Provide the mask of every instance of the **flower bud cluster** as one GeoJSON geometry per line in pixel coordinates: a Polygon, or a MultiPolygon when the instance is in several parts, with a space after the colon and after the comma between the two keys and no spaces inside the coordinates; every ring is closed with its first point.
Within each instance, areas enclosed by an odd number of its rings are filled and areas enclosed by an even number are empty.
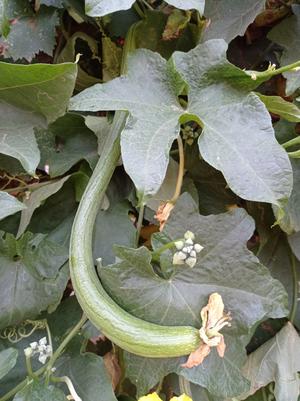
{"type": "Polygon", "coordinates": [[[175,241],[175,245],[177,250],[173,257],[173,265],[179,265],[186,264],[192,268],[195,266],[197,259],[197,254],[201,252],[203,248],[199,243],[194,244],[195,235],[190,231],[187,231],[184,235],[184,240],[175,241]]]}
{"type": "Polygon", "coordinates": [[[48,338],[44,337],[39,340],[39,342],[34,342],[30,343],[30,346],[24,350],[25,355],[28,357],[35,356],[33,355],[39,354],[38,360],[43,364],[45,364],[49,356],[50,358],[52,354],[52,347],[49,345],[47,345],[47,339],[48,338]]]}

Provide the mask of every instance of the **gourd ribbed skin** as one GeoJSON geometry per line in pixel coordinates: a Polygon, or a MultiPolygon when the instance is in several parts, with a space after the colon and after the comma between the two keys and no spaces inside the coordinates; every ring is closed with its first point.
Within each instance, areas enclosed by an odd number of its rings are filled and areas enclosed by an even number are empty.
{"type": "Polygon", "coordinates": [[[95,270],[92,253],[92,238],[94,224],[98,209],[120,156],[120,134],[124,126],[127,116],[126,112],[117,112],[115,116],[108,140],[83,196],[75,218],[72,230],[70,248],[70,265],[72,284],[79,302],[84,312],[94,325],[98,328],[112,341],[123,349],[138,355],[148,357],[175,357],[189,354],[199,346],[200,342],[199,334],[196,328],[185,326],[163,326],[144,321],[131,315],[120,307],[104,290],[95,270]]]}

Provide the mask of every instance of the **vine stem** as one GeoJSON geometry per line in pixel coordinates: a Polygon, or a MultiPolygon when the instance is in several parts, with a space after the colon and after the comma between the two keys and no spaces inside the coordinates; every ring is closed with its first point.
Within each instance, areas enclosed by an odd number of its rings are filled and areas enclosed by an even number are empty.
{"type": "Polygon", "coordinates": [[[300,144],[300,136],[297,137],[292,139],[282,144],[282,147],[286,149],[287,148],[291,146],[293,146],[299,144],[300,144]]]}
{"type": "Polygon", "coordinates": [[[23,190],[25,189],[38,188],[46,185],[50,183],[54,183],[60,180],[52,180],[50,181],[49,181],[38,183],[29,184],[24,186],[14,187],[16,188],[5,189],[2,191],[9,193],[10,193],[23,190]]]}
{"type": "Polygon", "coordinates": [[[291,257],[291,263],[293,279],[293,300],[291,310],[289,315],[289,319],[293,324],[296,315],[298,304],[298,278],[296,266],[295,257],[291,252],[290,259],[291,257]]]}
{"type": "Polygon", "coordinates": [[[48,363],[46,369],[47,373],[46,380],[49,380],[53,366],[56,361],[61,354],[64,350],[64,349],[67,345],[78,332],[87,320],[87,317],[83,314],[80,320],[72,329],[53,354],[48,363]]]}
{"type": "Polygon", "coordinates": [[[175,191],[173,196],[170,202],[175,204],[177,200],[180,195],[183,181],[184,171],[184,149],[182,140],[180,134],[177,139],[179,156],[179,168],[176,185],[175,191]]]}
{"type": "Polygon", "coordinates": [[[184,238],[181,238],[174,241],[172,241],[164,245],[156,250],[157,251],[152,252],[152,261],[157,262],[161,261],[160,260],[160,255],[165,251],[169,249],[171,249],[175,247],[175,243],[179,241],[184,241],[184,238]]]}
{"type": "MultiPolygon", "coordinates": [[[[60,345],[55,352],[54,352],[47,365],[42,367],[38,370],[32,373],[36,377],[40,376],[46,372],[47,376],[46,381],[49,376],[50,378],[52,368],[55,362],[61,354],[67,345],[78,332],[83,325],[87,320],[86,316],[84,314],[79,322],[75,325],[60,345]]],[[[0,401],[6,401],[10,400],[13,396],[21,390],[30,382],[30,378],[27,377],[15,387],[7,393],[4,396],[0,398],[0,401]]]]}
{"type": "Polygon", "coordinates": [[[140,234],[142,226],[144,214],[145,206],[143,202],[140,207],[138,219],[137,224],[136,242],[136,246],[138,246],[140,234]]]}
{"type": "Polygon", "coordinates": [[[300,67],[300,61],[297,61],[297,62],[281,67],[277,69],[272,70],[268,70],[260,72],[255,71],[257,78],[266,78],[278,75],[279,74],[286,72],[291,72],[292,70],[296,71],[297,68],[300,67]]]}
{"type": "Polygon", "coordinates": [[[61,377],[51,377],[51,381],[53,382],[60,383],[65,383],[67,386],[71,396],[74,401],[82,401],[82,400],[78,395],[74,387],[72,382],[69,377],[65,376],[61,377]]]}

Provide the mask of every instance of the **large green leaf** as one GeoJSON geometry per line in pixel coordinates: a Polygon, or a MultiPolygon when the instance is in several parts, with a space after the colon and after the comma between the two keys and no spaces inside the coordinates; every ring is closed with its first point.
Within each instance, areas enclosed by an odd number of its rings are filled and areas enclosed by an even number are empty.
{"type": "Polygon", "coordinates": [[[0,352],[0,379],[1,379],[15,366],[18,355],[18,351],[14,348],[7,348],[7,349],[0,352]]]}
{"type": "MultiPolygon", "coordinates": [[[[300,58],[300,5],[294,5],[293,8],[294,15],[290,16],[286,18],[278,24],[269,32],[268,37],[271,40],[277,43],[283,47],[283,52],[280,60],[282,65],[290,64],[299,60],[300,58]]],[[[294,71],[292,72],[287,72],[283,74],[287,79],[286,91],[288,95],[292,94],[295,91],[300,87],[300,71],[294,71]]]]}
{"type": "Polygon", "coordinates": [[[24,168],[29,174],[33,175],[40,159],[40,154],[34,133],[34,126],[44,126],[44,121],[43,117],[31,111],[27,111],[1,101],[1,91],[0,94],[0,144],[1,142],[0,152],[7,155],[15,158],[19,160],[24,168]]]}
{"type": "Polygon", "coordinates": [[[17,241],[12,234],[5,234],[2,231],[0,241],[0,328],[16,324],[28,318],[34,318],[42,311],[57,304],[60,300],[68,279],[68,266],[64,264],[68,257],[68,251],[66,247],[61,245],[42,235],[33,236],[30,232],[26,234],[17,241]]]}
{"type": "Polygon", "coordinates": [[[51,177],[56,177],[64,174],[75,164],[84,159],[88,162],[91,168],[94,168],[98,158],[97,147],[97,139],[93,132],[85,125],[85,121],[82,116],[68,113],[53,123],[45,130],[39,130],[36,134],[37,140],[41,153],[41,157],[40,168],[46,170],[51,177]]]}
{"type": "Polygon", "coordinates": [[[55,65],[43,64],[24,65],[4,63],[0,61],[0,100],[20,108],[38,113],[43,115],[47,118],[48,122],[52,122],[64,114],[71,95],[74,88],[77,71],[77,66],[73,63],[67,63],[55,65]]]}
{"type": "Polygon", "coordinates": [[[299,335],[291,323],[287,323],[276,336],[264,344],[255,351],[249,355],[247,362],[243,370],[245,376],[251,380],[251,390],[240,398],[245,399],[260,388],[272,382],[275,382],[274,394],[277,401],[297,401],[300,393],[300,381],[298,375],[300,368],[300,339],[299,335]]]}
{"type": "Polygon", "coordinates": [[[54,8],[45,7],[41,7],[38,13],[31,12],[29,15],[20,15],[14,20],[14,24],[11,25],[9,33],[3,42],[5,49],[5,56],[14,59],[12,60],[25,59],[31,61],[38,52],[42,51],[47,54],[52,55],[53,50],[56,42],[56,25],[58,24],[59,20],[57,12],[54,8]]]}
{"type": "Polygon", "coordinates": [[[229,42],[234,38],[239,35],[243,36],[248,26],[264,8],[265,4],[265,0],[252,0],[251,2],[243,0],[207,0],[205,3],[204,15],[211,20],[204,34],[204,40],[221,38],[228,42],[229,42]]]}
{"type": "Polygon", "coordinates": [[[175,52],[174,56],[175,66],[189,85],[189,101],[186,111],[179,104],[177,95],[183,90],[183,84],[177,72],[173,70],[172,62],[167,63],[157,54],[144,50],[136,51],[130,58],[128,64],[128,75],[114,80],[103,85],[96,85],[84,91],[72,99],[70,108],[75,110],[92,111],[117,109],[130,111],[130,116],[121,137],[122,156],[125,168],[133,180],[141,197],[155,194],[159,188],[165,175],[168,162],[168,152],[173,141],[179,133],[178,120],[195,119],[203,125],[204,129],[199,141],[200,152],[207,162],[222,172],[232,190],[240,196],[252,200],[281,204],[281,199],[288,197],[291,191],[292,181],[292,170],[287,154],[276,141],[269,114],[264,105],[255,94],[248,92],[268,77],[252,80],[250,75],[229,63],[226,59],[227,44],[222,40],[211,40],[186,53],[175,52]]]}
{"type": "Polygon", "coordinates": [[[8,216],[18,212],[26,208],[26,207],[23,203],[19,201],[14,197],[5,192],[0,192],[0,220],[1,220],[8,216]]]}
{"type": "Polygon", "coordinates": [[[21,390],[17,393],[13,399],[13,401],[65,401],[66,397],[64,393],[60,390],[52,385],[48,386],[40,382],[36,381],[33,381],[28,384],[21,390]]]}
{"type": "Polygon", "coordinates": [[[57,374],[65,375],[69,377],[73,383],[76,391],[83,401],[117,401],[116,397],[113,391],[111,381],[106,370],[103,360],[100,356],[90,353],[79,354],[79,348],[78,353],[74,355],[70,354],[66,354],[60,358],[60,359],[57,363],[57,374]]]}
{"type": "Polygon", "coordinates": [[[125,168],[133,180],[141,197],[155,194],[159,188],[164,178],[168,163],[168,154],[172,143],[179,133],[179,117],[184,111],[181,107],[177,98],[174,72],[169,69],[165,60],[159,55],[146,50],[140,50],[132,55],[128,61],[128,75],[114,80],[102,85],[96,85],[82,92],[71,100],[70,109],[75,110],[91,111],[104,110],[128,110],[131,114],[123,131],[121,140],[122,156],[125,168]]]}
{"type": "MultiPolygon", "coordinates": [[[[160,241],[171,241],[182,237],[185,231],[190,230],[196,235],[196,241],[205,246],[194,268],[178,267],[168,279],[164,279],[155,273],[150,263],[151,253],[146,248],[132,249],[121,247],[116,247],[117,255],[122,261],[113,265],[101,268],[99,272],[103,284],[112,297],[129,312],[148,321],[169,325],[188,325],[201,326],[200,310],[207,303],[208,295],[216,291],[222,295],[226,309],[231,311],[233,318],[232,327],[226,331],[228,350],[224,359],[220,359],[216,353],[212,353],[201,366],[193,369],[181,369],[178,361],[175,369],[192,381],[206,387],[215,394],[225,396],[237,394],[245,384],[239,372],[240,365],[243,361],[243,345],[254,324],[267,316],[276,317],[286,316],[286,294],[281,284],[270,276],[269,272],[246,248],[246,241],[252,235],[254,228],[253,220],[240,208],[231,213],[205,217],[198,214],[197,208],[188,194],[181,197],[172,213],[162,234],[157,235],[155,243],[159,245],[160,241]],[[220,378],[220,370],[225,379],[217,382],[216,377],[220,378]]],[[[168,251],[161,258],[161,264],[172,270],[172,252],[168,251]]],[[[174,370],[173,364],[171,369],[167,361],[163,360],[159,371],[174,370]]]]}
{"type": "Polygon", "coordinates": [[[279,204],[281,199],[286,198],[290,195],[292,184],[292,170],[287,154],[276,141],[270,116],[263,104],[254,93],[248,93],[247,89],[249,84],[241,71],[227,61],[226,56],[227,44],[222,40],[210,40],[187,53],[176,52],[174,56],[175,66],[189,85],[189,101],[188,112],[197,116],[203,124],[203,132],[199,139],[199,147],[202,157],[211,165],[222,172],[231,189],[241,197],[251,200],[261,201],[279,204]]]}
{"type": "Polygon", "coordinates": [[[27,198],[23,201],[26,208],[21,213],[19,228],[17,234],[17,238],[21,236],[25,231],[35,210],[49,197],[61,189],[64,184],[70,177],[70,175],[59,180],[40,187],[28,194],[27,198]]]}
{"type": "MultiPolygon", "coordinates": [[[[94,17],[98,17],[115,12],[121,10],[126,10],[130,8],[133,4],[135,0],[85,0],[85,6],[86,14],[94,17]]],[[[202,15],[204,7],[205,0],[166,0],[169,4],[175,7],[183,9],[197,9],[202,15]]]]}

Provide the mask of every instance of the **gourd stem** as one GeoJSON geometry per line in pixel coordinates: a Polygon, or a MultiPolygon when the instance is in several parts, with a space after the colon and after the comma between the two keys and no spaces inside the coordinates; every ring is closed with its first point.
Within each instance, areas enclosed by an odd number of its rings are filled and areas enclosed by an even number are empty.
{"type": "Polygon", "coordinates": [[[282,147],[286,149],[287,148],[295,145],[300,144],[300,136],[297,137],[292,139],[282,144],[282,147]]]}

